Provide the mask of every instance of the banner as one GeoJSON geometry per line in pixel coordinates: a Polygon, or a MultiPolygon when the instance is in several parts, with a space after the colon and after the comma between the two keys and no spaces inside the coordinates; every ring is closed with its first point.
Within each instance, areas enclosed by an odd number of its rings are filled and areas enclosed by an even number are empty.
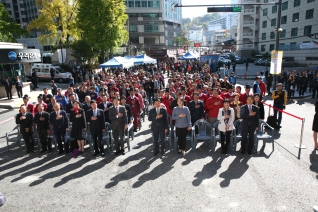
{"type": "Polygon", "coordinates": [[[271,57],[270,72],[271,74],[276,75],[280,73],[281,73],[282,63],[283,51],[275,51],[275,50],[271,52],[271,57]]]}
{"type": "Polygon", "coordinates": [[[0,63],[28,63],[41,62],[41,57],[40,50],[38,49],[0,49],[0,63]]]}

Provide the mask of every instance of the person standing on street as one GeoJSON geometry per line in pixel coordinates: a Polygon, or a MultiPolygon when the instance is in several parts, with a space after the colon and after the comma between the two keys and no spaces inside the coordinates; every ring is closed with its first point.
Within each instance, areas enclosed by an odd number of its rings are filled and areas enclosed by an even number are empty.
{"type": "Polygon", "coordinates": [[[213,88],[212,91],[213,92],[211,97],[206,101],[206,108],[208,111],[208,120],[212,127],[217,120],[218,113],[219,109],[223,107],[222,101],[223,103],[223,98],[218,95],[218,92],[216,88],[213,88]]]}
{"type": "Polygon", "coordinates": [[[308,84],[308,77],[306,76],[306,72],[303,72],[301,77],[299,79],[299,96],[304,96],[305,91],[306,92],[308,84]]]}
{"type": "Polygon", "coordinates": [[[149,115],[148,120],[151,121],[151,128],[153,137],[154,145],[154,155],[157,155],[159,152],[159,142],[158,144],[159,136],[161,142],[160,144],[161,148],[161,152],[162,156],[165,155],[165,141],[166,133],[168,133],[168,125],[167,112],[164,108],[160,108],[160,100],[155,98],[154,103],[154,108],[153,108],[149,111],[149,115]]]}
{"type": "Polygon", "coordinates": [[[26,106],[22,105],[20,108],[20,112],[16,117],[16,124],[20,125],[20,133],[21,133],[25,143],[26,147],[26,153],[32,153],[34,152],[33,147],[34,149],[34,145],[32,135],[33,116],[32,113],[28,112],[26,106]]]}
{"type": "Polygon", "coordinates": [[[223,108],[220,108],[218,113],[218,117],[219,123],[218,128],[220,132],[221,138],[221,142],[222,154],[227,154],[229,144],[230,144],[231,133],[233,129],[233,123],[235,119],[235,113],[233,108],[230,108],[230,103],[229,99],[224,99],[223,102],[223,108]],[[226,139],[226,143],[225,141],[226,139]]]}
{"type": "Polygon", "coordinates": [[[318,101],[316,101],[315,106],[315,113],[313,121],[312,129],[313,131],[313,135],[315,147],[314,146],[315,150],[318,150],[318,143],[317,139],[318,129],[318,101]]]}
{"type": "Polygon", "coordinates": [[[52,68],[50,68],[50,72],[51,80],[54,81],[55,74],[55,70],[52,68]]]}
{"type": "Polygon", "coordinates": [[[312,98],[316,98],[315,97],[317,91],[317,99],[318,97],[318,73],[316,73],[315,77],[313,79],[312,84],[313,88],[311,89],[313,89],[312,94],[312,98]]]}
{"type": "Polygon", "coordinates": [[[72,122],[72,127],[70,136],[76,140],[79,148],[78,150],[83,153],[84,151],[84,140],[86,129],[86,119],[85,112],[84,110],[80,108],[80,104],[78,101],[74,101],[73,105],[73,109],[70,110],[70,117],[69,121],[72,122]]]}
{"type": "Polygon", "coordinates": [[[195,92],[193,94],[193,100],[189,102],[189,107],[191,118],[191,123],[193,126],[195,122],[200,119],[204,119],[204,103],[200,100],[199,99],[199,93],[195,92]]]}
{"type": "Polygon", "coordinates": [[[42,147],[42,149],[40,153],[42,153],[48,150],[50,151],[48,152],[52,152],[52,149],[51,140],[48,139],[48,135],[51,133],[50,130],[50,114],[46,112],[45,112],[43,104],[38,104],[37,109],[38,112],[35,114],[34,121],[37,125],[37,131],[39,135],[40,140],[42,147]]]}
{"type": "Polygon", "coordinates": [[[190,113],[188,107],[184,106],[184,101],[182,98],[178,98],[177,101],[178,106],[173,109],[172,116],[172,120],[175,120],[176,134],[176,135],[178,139],[179,152],[177,153],[183,153],[181,154],[185,155],[186,143],[186,137],[188,133],[191,129],[191,120],[190,113]]]}
{"type": "Polygon", "coordinates": [[[6,92],[8,99],[8,100],[12,99],[12,90],[11,92],[12,88],[12,85],[9,81],[7,76],[5,79],[5,82],[4,83],[6,92]]]}
{"type": "Polygon", "coordinates": [[[58,89],[53,79],[51,82],[51,92],[53,96],[57,95],[57,91],[58,89]]]}
{"type": "MultiPolygon", "coordinates": [[[[274,107],[280,109],[280,110],[284,110],[286,108],[287,98],[287,93],[283,89],[283,85],[282,83],[278,83],[277,86],[277,90],[275,90],[272,94],[272,98],[274,101],[274,107]]],[[[274,110],[274,116],[276,119],[278,127],[281,128],[280,123],[281,125],[282,116],[282,112],[279,111],[279,112],[275,109],[274,110]],[[278,115],[278,120],[277,117],[277,113],[279,113],[278,115]]]]}
{"type": "Polygon", "coordinates": [[[36,70],[33,70],[33,72],[31,76],[32,78],[33,90],[34,90],[39,87],[37,85],[38,80],[36,70]]]}
{"type": "Polygon", "coordinates": [[[254,100],[253,96],[249,95],[247,98],[247,104],[243,106],[242,107],[240,111],[240,117],[242,120],[243,118],[241,127],[242,131],[241,152],[241,154],[245,154],[246,148],[247,137],[249,134],[249,140],[248,144],[247,151],[249,155],[252,155],[252,151],[254,146],[254,134],[255,130],[258,130],[259,122],[259,112],[258,107],[252,104],[254,100]]]}
{"type": "Polygon", "coordinates": [[[66,140],[66,132],[68,131],[68,127],[69,125],[67,116],[65,111],[61,110],[60,109],[60,105],[58,102],[53,105],[54,110],[50,115],[50,123],[51,123],[53,127],[53,131],[58,144],[59,150],[59,152],[60,156],[63,152],[63,147],[62,142],[64,143],[64,147],[65,153],[69,153],[69,145],[66,140]]]}
{"type": "Polygon", "coordinates": [[[115,141],[116,156],[120,154],[125,155],[125,151],[124,146],[125,140],[124,133],[127,128],[128,128],[127,123],[128,119],[126,113],[125,107],[121,105],[119,105],[119,99],[115,96],[113,99],[113,105],[109,110],[109,118],[111,121],[111,128],[113,132],[113,137],[115,141]]]}
{"type": "Polygon", "coordinates": [[[18,94],[18,98],[22,98],[23,96],[22,87],[23,89],[23,82],[20,80],[19,76],[16,76],[16,78],[15,87],[18,94]]]}
{"type": "MultiPolygon", "coordinates": [[[[88,110],[87,113],[87,121],[90,122],[90,131],[94,144],[94,152],[93,156],[97,156],[100,152],[102,157],[106,156],[105,155],[104,150],[103,140],[102,142],[103,135],[103,131],[104,133],[106,129],[105,122],[105,118],[104,113],[102,109],[97,108],[97,104],[95,100],[92,100],[90,103],[92,109],[88,110]]],[[[107,115],[108,117],[108,112],[107,115]]]]}
{"type": "Polygon", "coordinates": [[[246,73],[248,70],[249,64],[247,60],[246,63],[246,73]]]}
{"type": "Polygon", "coordinates": [[[272,95],[271,90],[272,83],[273,81],[273,77],[271,73],[269,73],[265,76],[266,78],[266,84],[268,96],[272,95]]]}

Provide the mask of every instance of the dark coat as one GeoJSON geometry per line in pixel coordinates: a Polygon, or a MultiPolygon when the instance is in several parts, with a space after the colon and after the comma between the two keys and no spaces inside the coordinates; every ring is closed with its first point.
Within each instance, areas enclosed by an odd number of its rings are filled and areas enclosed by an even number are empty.
{"type": "Polygon", "coordinates": [[[259,119],[260,119],[258,107],[254,105],[252,105],[252,111],[257,113],[254,115],[256,116],[250,116],[249,113],[248,105],[247,104],[243,106],[242,105],[240,112],[240,118],[243,119],[242,122],[242,128],[250,126],[250,127],[255,128],[259,126],[259,119]]]}
{"type": "Polygon", "coordinates": [[[87,114],[86,119],[88,120],[86,121],[90,123],[90,129],[91,133],[101,133],[104,128],[105,130],[105,122],[103,110],[97,108],[97,120],[91,120],[91,119],[94,115],[93,111],[92,109],[88,110],[86,114],[87,114]]]}
{"type": "Polygon", "coordinates": [[[192,125],[193,124],[198,120],[202,118],[204,118],[204,103],[200,100],[199,99],[197,105],[200,105],[200,108],[195,108],[196,104],[193,99],[189,104],[189,107],[191,118],[192,125]]]}
{"type": "Polygon", "coordinates": [[[108,109],[113,106],[113,103],[109,102],[106,103],[106,107],[105,106],[103,102],[102,101],[99,105],[98,103],[98,108],[102,110],[104,114],[104,118],[105,122],[111,123],[110,119],[109,118],[109,110],[107,111],[105,111],[105,108],[108,108],[108,109]]]}
{"type": "Polygon", "coordinates": [[[25,115],[26,119],[22,120],[20,120],[20,118],[22,115],[22,113],[19,113],[16,117],[16,124],[19,124],[20,126],[20,133],[24,133],[26,128],[29,128],[29,131],[32,131],[33,120],[33,116],[32,113],[28,112],[27,111],[25,115]]]}
{"type": "Polygon", "coordinates": [[[148,120],[151,121],[151,130],[154,131],[159,131],[164,130],[169,128],[167,116],[167,111],[163,108],[159,108],[160,112],[163,116],[159,119],[156,119],[157,114],[156,109],[157,108],[152,108],[149,112],[148,120]]]}
{"type": "Polygon", "coordinates": [[[62,114],[62,118],[58,120],[57,118],[56,120],[57,116],[55,111],[54,111],[50,113],[50,122],[53,126],[53,130],[58,130],[59,128],[62,132],[66,133],[66,128],[70,127],[69,126],[68,119],[65,111],[61,110],[59,112],[61,116],[62,114]]]}
{"type": "Polygon", "coordinates": [[[38,124],[37,125],[37,130],[39,134],[46,134],[47,130],[50,130],[50,114],[47,112],[43,111],[41,115],[40,114],[39,112],[36,113],[34,117],[34,123],[38,124]],[[41,121],[40,119],[41,117],[45,119],[41,121]]]}

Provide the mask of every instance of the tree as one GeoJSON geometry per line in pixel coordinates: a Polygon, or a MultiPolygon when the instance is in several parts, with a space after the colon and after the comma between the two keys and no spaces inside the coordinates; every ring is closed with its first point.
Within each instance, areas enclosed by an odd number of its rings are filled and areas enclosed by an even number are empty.
{"type": "Polygon", "coordinates": [[[40,43],[45,44],[49,43],[49,44],[53,45],[60,42],[63,44],[69,42],[71,37],[75,39],[79,37],[79,32],[76,26],[76,20],[78,5],[78,0],[36,0],[36,4],[39,9],[40,14],[38,18],[31,21],[27,28],[30,32],[33,29],[39,29],[45,31],[39,38],[40,43]]]}
{"type": "Polygon", "coordinates": [[[81,31],[82,38],[95,50],[99,51],[99,63],[103,63],[105,60],[106,51],[110,53],[110,56],[115,49],[128,41],[128,33],[125,26],[128,17],[125,13],[126,11],[126,7],[123,0],[94,0],[93,4],[91,0],[79,0],[79,10],[77,24],[78,27],[81,31]]]}
{"type": "Polygon", "coordinates": [[[184,45],[188,45],[188,47],[191,43],[186,35],[187,35],[186,32],[182,31],[181,30],[178,34],[178,36],[174,38],[173,42],[179,47],[181,46],[182,48],[184,45]]]}
{"type": "Polygon", "coordinates": [[[94,63],[93,62],[93,59],[96,59],[98,55],[99,52],[93,49],[91,45],[90,47],[90,44],[85,41],[87,40],[76,40],[70,44],[70,47],[74,52],[73,56],[79,61],[83,62],[87,62],[90,64],[94,63]]]}
{"type": "Polygon", "coordinates": [[[16,23],[16,22],[11,20],[9,14],[4,5],[5,4],[0,3],[0,41],[11,42],[17,42],[15,37],[13,36],[19,36],[26,35],[27,33],[27,31],[21,28],[20,24],[16,23]]]}

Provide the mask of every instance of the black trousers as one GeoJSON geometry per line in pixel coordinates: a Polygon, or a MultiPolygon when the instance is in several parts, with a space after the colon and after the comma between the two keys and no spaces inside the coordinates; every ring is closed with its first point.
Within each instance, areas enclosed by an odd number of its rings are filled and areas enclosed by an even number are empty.
{"type": "Polygon", "coordinates": [[[317,99],[318,97],[318,87],[316,86],[317,87],[313,87],[313,92],[312,90],[313,94],[312,92],[312,98],[314,98],[316,94],[317,91],[317,99]]]}
{"type": "Polygon", "coordinates": [[[153,131],[153,135],[154,147],[154,152],[157,152],[159,149],[159,135],[160,137],[160,145],[162,150],[166,149],[165,148],[165,139],[166,135],[163,128],[162,130],[157,129],[153,131]]]}
{"type": "Polygon", "coordinates": [[[52,150],[52,148],[51,139],[48,139],[48,135],[47,132],[43,131],[42,130],[39,134],[40,141],[42,146],[42,150],[48,150],[46,149],[52,150]]]}
{"type": "Polygon", "coordinates": [[[33,86],[33,90],[34,89],[38,87],[37,84],[37,79],[34,79],[32,82],[33,86]]]}
{"type": "Polygon", "coordinates": [[[91,130],[91,134],[93,141],[95,153],[101,152],[102,154],[104,151],[104,146],[102,140],[102,132],[92,132],[91,130]]]}
{"type": "Polygon", "coordinates": [[[12,99],[12,94],[11,89],[7,90],[6,91],[8,99],[12,99]]]}
{"type": "Polygon", "coordinates": [[[25,132],[25,130],[21,132],[23,138],[25,142],[25,147],[26,145],[27,152],[29,152],[33,150],[34,144],[33,142],[31,129],[30,128],[28,132],[25,132]]]}
{"type": "Polygon", "coordinates": [[[116,151],[119,151],[121,146],[121,150],[124,150],[125,137],[124,134],[124,128],[120,129],[119,128],[118,126],[117,129],[113,130],[113,137],[115,141],[115,147],[116,151]]]}
{"type": "Polygon", "coordinates": [[[229,144],[230,144],[231,133],[232,131],[221,132],[220,130],[221,140],[221,144],[222,152],[227,152],[229,144]]]}
{"type": "Polygon", "coordinates": [[[267,91],[269,96],[271,93],[270,89],[271,89],[272,84],[267,84],[267,91]]]}
{"type": "Polygon", "coordinates": [[[254,145],[254,133],[256,129],[256,127],[252,127],[251,125],[245,125],[247,126],[242,126],[242,133],[241,150],[243,152],[245,152],[246,149],[247,135],[249,135],[248,145],[247,149],[248,153],[252,153],[252,152],[254,145]]]}
{"type": "Polygon", "coordinates": [[[16,87],[17,93],[18,93],[18,97],[21,98],[23,97],[22,87],[16,87]]]}
{"type": "Polygon", "coordinates": [[[57,143],[58,143],[59,151],[62,152],[63,150],[63,146],[62,141],[64,144],[64,149],[67,154],[69,151],[69,145],[67,141],[66,142],[65,130],[59,129],[55,130],[54,129],[54,133],[57,143]]]}
{"type": "Polygon", "coordinates": [[[299,90],[299,96],[302,95],[304,95],[304,93],[307,89],[307,87],[305,86],[300,85],[299,90]]]}
{"type": "Polygon", "coordinates": [[[187,128],[176,128],[176,135],[178,138],[178,145],[180,150],[185,150],[186,148],[186,140],[187,132],[188,134],[187,128]]]}

